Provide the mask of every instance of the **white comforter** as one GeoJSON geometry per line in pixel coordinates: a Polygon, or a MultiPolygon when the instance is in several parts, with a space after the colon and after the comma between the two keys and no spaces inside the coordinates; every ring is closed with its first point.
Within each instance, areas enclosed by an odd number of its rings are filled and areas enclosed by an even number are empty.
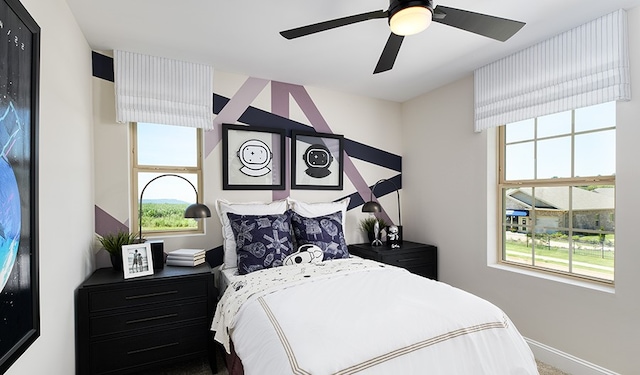
{"type": "Polygon", "coordinates": [[[465,374],[538,374],[532,352],[507,316],[495,306],[480,298],[445,284],[414,275],[402,269],[367,260],[354,258],[312,264],[278,267],[236,277],[230,284],[219,303],[212,326],[216,339],[229,349],[229,332],[236,352],[242,361],[246,375],[325,374],[465,374]]]}

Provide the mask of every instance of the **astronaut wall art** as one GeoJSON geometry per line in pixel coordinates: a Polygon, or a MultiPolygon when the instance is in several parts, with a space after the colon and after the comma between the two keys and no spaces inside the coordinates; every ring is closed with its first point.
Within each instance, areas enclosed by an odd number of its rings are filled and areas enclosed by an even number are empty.
{"type": "Polygon", "coordinates": [[[291,176],[291,189],[298,189],[323,190],[341,190],[343,181],[343,162],[342,158],[343,150],[343,136],[334,134],[309,132],[292,131],[291,164],[292,171],[291,176]]]}
{"type": "Polygon", "coordinates": [[[222,128],[223,164],[223,190],[284,190],[285,178],[284,168],[285,162],[285,150],[284,145],[285,131],[281,129],[268,128],[245,125],[239,125],[223,124],[222,128]]]}

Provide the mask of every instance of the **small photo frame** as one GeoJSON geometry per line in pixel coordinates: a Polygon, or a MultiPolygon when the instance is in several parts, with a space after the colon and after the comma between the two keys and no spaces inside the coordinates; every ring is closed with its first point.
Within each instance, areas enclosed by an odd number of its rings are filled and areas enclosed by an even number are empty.
{"type": "Polygon", "coordinates": [[[339,135],[323,133],[292,131],[291,162],[291,189],[328,190],[343,190],[343,136],[339,135]]]}
{"type": "Polygon", "coordinates": [[[223,190],[285,190],[285,129],[280,129],[242,125],[222,124],[222,136],[223,190]]]}
{"type": "Polygon", "coordinates": [[[152,254],[150,245],[147,241],[147,243],[140,244],[122,245],[122,253],[124,277],[125,279],[143,276],[152,275],[154,272],[152,254]]]}

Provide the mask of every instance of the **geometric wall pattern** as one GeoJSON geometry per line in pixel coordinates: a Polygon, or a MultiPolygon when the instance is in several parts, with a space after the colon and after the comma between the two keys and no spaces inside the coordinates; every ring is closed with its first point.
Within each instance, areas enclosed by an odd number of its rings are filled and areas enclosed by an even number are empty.
{"type": "MultiPolygon", "coordinates": [[[[205,132],[204,149],[205,159],[221,141],[221,123],[241,123],[251,125],[284,129],[286,134],[290,138],[292,130],[333,134],[331,127],[325,120],[305,88],[303,86],[249,77],[231,99],[226,97],[213,93],[213,111],[217,116],[214,120],[214,130],[205,132]],[[270,85],[271,89],[271,112],[250,106],[256,97],[270,85]],[[290,97],[294,100],[308,120],[311,126],[289,119],[289,109],[290,97]]],[[[344,176],[350,180],[356,191],[348,196],[350,200],[349,210],[360,206],[369,199],[372,186],[367,184],[353,162],[353,158],[383,167],[399,173],[390,179],[394,184],[382,184],[377,187],[375,192],[378,197],[395,192],[394,183],[400,190],[402,186],[402,157],[361,143],[350,139],[344,138],[344,176]]],[[[113,81],[113,58],[94,52],[92,53],[93,77],[113,81]]],[[[102,234],[112,232],[114,228],[126,229],[127,225],[119,222],[103,210],[96,206],[96,234],[102,234]]],[[[290,192],[287,183],[286,190],[276,190],[272,192],[274,200],[287,197],[290,192]]],[[[381,215],[387,222],[392,222],[384,211],[381,215]]],[[[291,173],[287,164],[286,173],[291,173]]],[[[287,174],[287,181],[291,180],[287,174]]]]}

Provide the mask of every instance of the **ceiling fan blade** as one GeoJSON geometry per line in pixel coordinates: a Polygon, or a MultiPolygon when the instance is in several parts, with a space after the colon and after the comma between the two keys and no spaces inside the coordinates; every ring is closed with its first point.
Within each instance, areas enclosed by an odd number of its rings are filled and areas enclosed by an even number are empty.
{"type": "Polygon", "coordinates": [[[375,74],[387,71],[392,69],[398,54],[400,48],[404,38],[404,36],[400,36],[393,33],[391,33],[389,38],[384,48],[380,58],[373,73],[375,74]]]}
{"type": "Polygon", "coordinates": [[[379,10],[378,11],[374,11],[351,16],[331,20],[309,25],[280,32],[281,35],[287,39],[292,39],[320,32],[339,27],[373,19],[384,18],[388,18],[388,11],[379,10]]]}
{"type": "Polygon", "coordinates": [[[506,41],[521,29],[525,23],[508,19],[447,7],[438,5],[434,10],[433,22],[441,23],[500,41],[506,41]]]}

